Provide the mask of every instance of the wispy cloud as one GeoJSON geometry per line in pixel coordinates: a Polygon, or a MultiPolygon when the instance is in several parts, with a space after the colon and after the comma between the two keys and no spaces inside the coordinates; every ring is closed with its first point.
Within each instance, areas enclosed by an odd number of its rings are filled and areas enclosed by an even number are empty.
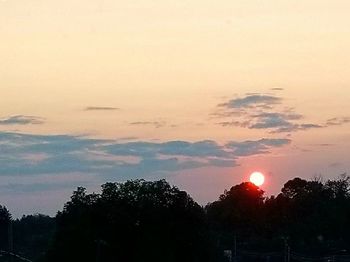
{"type": "Polygon", "coordinates": [[[318,144],[311,144],[311,146],[325,147],[329,147],[334,146],[334,144],[328,143],[322,143],[318,144]]]}
{"type": "Polygon", "coordinates": [[[86,111],[111,111],[120,110],[120,108],[114,107],[98,106],[88,106],[90,107],[86,107],[85,110],[86,111]]]}
{"type": "Polygon", "coordinates": [[[160,128],[165,126],[166,124],[166,122],[162,121],[138,121],[129,123],[130,125],[137,126],[152,126],[156,128],[160,128]]]}
{"type": "Polygon", "coordinates": [[[284,91],[284,88],[274,87],[276,88],[271,88],[272,91],[284,91]]]}
{"type": "Polygon", "coordinates": [[[0,125],[21,125],[38,124],[42,124],[44,123],[44,119],[40,117],[34,116],[19,115],[16,115],[12,116],[0,119],[0,125]]]}
{"type": "Polygon", "coordinates": [[[249,127],[253,129],[257,129],[276,128],[286,128],[291,129],[295,127],[295,125],[290,121],[294,120],[298,120],[302,118],[303,117],[299,114],[295,114],[268,112],[265,112],[254,115],[251,115],[251,117],[256,119],[254,124],[253,122],[249,127]]]}
{"type": "Polygon", "coordinates": [[[336,126],[345,124],[350,123],[350,117],[335,117],[337,118],[332,118],[327,120],[326,125],[329,126],[336,126]]]}
{"type": "Polygon", "coordinates": [[[255,94],[250,94],[246,96],[241,98],[236,98],[231,100],[226,103],[221,104],[220,106],[228,108],[240,109],[245,108],[258,107],[265,108],[275,104],[280,104],[283,100],[279,97],[269,95],[255,94]]]}

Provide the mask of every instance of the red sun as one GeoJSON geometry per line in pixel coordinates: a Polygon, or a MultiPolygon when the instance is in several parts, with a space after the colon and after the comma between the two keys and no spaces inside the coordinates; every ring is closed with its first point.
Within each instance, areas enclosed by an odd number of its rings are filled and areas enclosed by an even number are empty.
{"type": "Polygon", "coordinates": [[[260,186],[264,184],[265,179],[264,175],[260,172],[253,172],[250,176],[250,182],[257,186],[260,186]]]}

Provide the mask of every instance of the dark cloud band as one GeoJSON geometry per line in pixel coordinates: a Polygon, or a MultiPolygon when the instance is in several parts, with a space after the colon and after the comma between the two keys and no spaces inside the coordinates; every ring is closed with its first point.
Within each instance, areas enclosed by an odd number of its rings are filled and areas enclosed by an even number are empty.
{"type": "Polygon", "coordinates": [[[95,139],[85,137],[65,135],[34,135],[4,132],[0,132],[0,175],[29,175],[70,173],[74,172],[94,174],[111,177],[118,175],[129,177],[145,176],[161,172],[165,173],[210,166],[219,167],[237,166],[237,160],[241,157],[269,153],[271,149],[289,144],[291,140],[285,139],[262,139],[254,141],[232,142],[223,145],[211,140],[206,140],[194,142],[184,141],[151,142],[143,141],[135,141],[131,142],[95,139]]]}
{"type": "Polygon", "coordinates": [[[0,119],[0,125],[21,125],[38,124],[42,124],[44,123],[44,119],[40,117],[34,116],[18,115],[14,115],[16,116],[11,116],[6,118],[0,119]]]}

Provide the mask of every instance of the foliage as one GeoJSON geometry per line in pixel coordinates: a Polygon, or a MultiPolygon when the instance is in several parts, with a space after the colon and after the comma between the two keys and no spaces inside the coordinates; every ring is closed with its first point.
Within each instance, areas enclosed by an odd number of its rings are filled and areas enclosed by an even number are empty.
{"type": "Polygon", "coordinates": [[[18,254],[35,261],[42,259],[46,252],[52,239],[55,232],[55,219],[45,215],[39,214],[24,216],[20,219],[17,219],[12,222],[13,226],[13,250],[18,254]]]}
{"type": "Polygon", "coordinates": [[[344,175],[337,179],[324,182],[317,180],[308,181],[300,178],[295,178],[285,183],[279,195],[267,198],[263,198],[263,192],[249,183],[243,183],[230,189],[220,196],[219,200],[207,205],[208,218],[218,237],[222,239],[226,248],[231,247],[235,237],[239,239],[242,248],[248,248],[256,250],[260,248],[268,251],[281,250],[284,239],[288,239],[289,245],[301,252],[312,254],[332,253],[336,250],[346,250],[350,243],[350,228],[348,222],[350,218],[350,178],[344,175]]]}
{"type": "Polygon", "coordinates": [[[0,249],[4,250],[8,250],[8,238],[9,224],[11,220],[11,215],[7,208],[4,206],[0,206],[0,249]]]}
{"type": "Polygon", "coordinates": [[[325,181],[319,180],[306,180],[297,177],[286,182],[277,196],[266,197],[260,188],[248,182],[236,185],[219,196],[218,200],[203,207],[199,206],[187,193],[169,185],[165,180],[150,182],[142,180],[128,181],[124,183],[105,183],[100,194],[86,192],[85,188],[79,187],[73,193],[70,200],[65,205],[62,211],[58,212],[55,219],[42,215],[25,216],[14,221],[6,207],[0,206],[0,249],[9,250],[8,242],[10,229],[12,224],[14,252],[36,261],[87,261],[108,262],[119,261],[133,262],[138,261],[147,262],[204,261],[222,261],[223,250],[228,249],[248,250],[258,252],[271,252],[283,250],[286,243],[295,251],[310,255],[335,254],[341,250],[347,250],[350,244],[350,177],[343,175],[338,178],[325,181]]]}
{"type": "Polygon", "coordinates": [[[57,214],[57,233],[54,244],[48,256],[48,261],[200,261],[206,261],[210,259],[209,249],[205,248],[209,241],[205,232],[205,215],[201,207],[192,200],[187,193],[171,186],[163,180],[152,182],[147,182],[143,180],[137,180],[124,183],[109,183],[102,185],[102,194],[87,194],[84,188],[78,188],[73,194],[70,201],[66,204],[62,212],[57,214]]]}

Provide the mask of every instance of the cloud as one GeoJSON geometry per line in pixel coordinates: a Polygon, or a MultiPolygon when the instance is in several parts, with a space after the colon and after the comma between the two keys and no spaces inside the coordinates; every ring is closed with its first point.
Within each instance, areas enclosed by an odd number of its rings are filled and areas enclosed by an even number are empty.
{"type": "Polygon", "coordinates": [[[293,114],[273,113],[261,113],[256,115],[252,115],[252,117],[257,119],[256,122],[250,125],[249,128],[254,129],[278,128],[292,128],[294,125],[289,121],[292,120],[299,119],[303,117],[301,115],[293,114]]]}
{"type": "Polygon", "coordinates": [[[289,139],[262,139],[255,141],[231,142],[225,145],[221,145],[212,140],[206,140],[194,142],[184,141],[151,142],[145,141],[119,141],[99,139],[93,139],[86,137],[66,135],[34,135],[5,132],[0,132],[0,172],[2,176],[77,173],[95,174],[102,177],[113,177],[118,176],[132,178],[153,174],[166,173],[209,166],[218,167],[235,167],[240,157],[268,153],[273,148],[281,147],[290,143],[289,139]]]}
{"type": "Polygon", "coordinates": [[[332,118],[327,120],[326,125],[329,126],[337,126],[345,124],[350,123],[350,117],[335,117],[337,118],[332,118]]]}
{"type": "Polygon", "coordinates": [[[266,154],[270,153],[270,149],[287,145],[291,143],[291,139],[262,139],[255,141],[251,141],[237,142],[233,141],[229,142],[226,146],[234,151],[235,156],[248,156],[260,154],[266,154]]]}
{"type": "Polygon", "coordinates": [[[311,144],[311,146],[328,147],[334,146],[334,144],[328,143],[321,143],[319,144],[311,144]]]}
{"type": "Polygon", "coordinates": [[[38,124],[42,124],[44,123],[44,119],[39,117],[34,116],[16,115],[14,116],[12,116],[5,118],[0,119],[0,125],[21,125],[38,124]]]}
{"type": "Polygon", "coordinates": [[[120,108],[114,107],[97,106],[88,106],[90,107],[86,107],[85,110],[86,111],[109,111],[120,110],[120,108]]]}
{"type": "Polygon", "coordinates": [[[231,157],[231,155],[226,152],[223,147],[219,145],[214,141],[208,140],[204,140],[206,141],[201,141],[192,143],[188,142],[180,141],[174,141],[163,143],[159,153],[166,155],[178,155],[189,156],[206,157],[210,156],[215,157],[231,157]]]}
{"type": "Polygon", "coordinates": [[[236,158],[231,152],[227,151],[225,147],[220,145],[216,142],[211,140],[205,140],[203,141],[194,142],[180,141],[171,141],[159,143],[153,142],[143,142],[143,141],[124,143],[116,143],[108,145],[103,148],[107,153],[118,156],[135,156],[143,158],[154,158],[158,156],[164,156],[168,157],[171,156],[178,157],[201,158],[205,161],[205,158],[213,157],[225,159],[230,158],[236,158]]]}
{"type": "Polygon", "coordinates": [[[224,127],[236,126],[238,127],[249,128],[251,124],[251,121],[249,120],[247,121],[227,121],[219,122],[218,124],[224,127]]]}
{"type": "Polygon", "coordinates": [[[325,126],[318,124],[301,124],[296,126],[300,129],[298,130],[306,130],[310,129],[321,128],[325,127],[325,126]]]}
{"type": "Polygon", "coordinates": [[[282,138],[284,139],[261,139],[257,141],[257,142],[262,144],[266,146],[273,147],[281,147],[285,145],[287,145],[291,143],[291,141],[290,139],[286,139],[282,138]]]}
{"type": "Polygon", "coordinates": [[[156,128],[160,128],[165,126],[167,124],[163,121],[138,121],[136,122],[132,122],[128,124],[136,126],[138,125],[139,126],[154,126],[156,128]]]}
{"type": "Polygon", "coordinates": [[[229,108],[243,108],[260,107],[265,108],[263,107],[268,107],[272,105],[281,103],[282,99],[281,98],[269,95],[255,94],[250,94],[242,98],[239,98],[233,99],[227,102],[220,105],[221,106],[229,108]]]}
{"type": "Polygon", "coordinates": [[[272,95],[256,94],[246,94],[245,96],[233,99],[218,105],[219,110],[213,114],[223,120],[216,123],[224,127],[234,126],[243,128],[267,130],[270,133],[289,133],[299,131],[303,131],[322,128],[333,125],[340,125],[350,122],[350,118],[336,118],[330,119],[324,124],[305,122],[304,119],[304,115],[295,112],[293,108],[288,108],[283,104],[284,100],[280,97],[272,95]]]}
{"type": "Polygon", "coordinates": [[[163,178],[185,173],[199,172],[206,168],[232,168],[239,166],[241,158],[259,154],[267,154],[273,152],[273,149],[288,145],[288,141],[281,139],[263,139],[242,142],[238,141],[221,144],[213,140],[191,141],[178,140],[172,141],[140,141],[96,139],[83,136],[65,135],[38,135],[8,132],[0,132],[0,193],[6,206],[18,200],[22,214],[23,203],[30,208],[40,203],[39,207],[43,208],[42,196],[45,195],[45,200],[55,201],[52,214],[61,207],[61,203],[67,200],[71,191],[78,186],[84,186],[92,190],[98,190],[97,186],[108,181],[122,181],[139,178],[152,179],[163,178]]]}
{"type": "Polygon", "coordinates": [[[305,130],[314,129],[324,128],[325,126],[320,125],[316,124],[292,124],[288,126],[282,126],[275,130],[271,131],[271,133],[278,133],[293,132],[301,130],[305,130]]]}

